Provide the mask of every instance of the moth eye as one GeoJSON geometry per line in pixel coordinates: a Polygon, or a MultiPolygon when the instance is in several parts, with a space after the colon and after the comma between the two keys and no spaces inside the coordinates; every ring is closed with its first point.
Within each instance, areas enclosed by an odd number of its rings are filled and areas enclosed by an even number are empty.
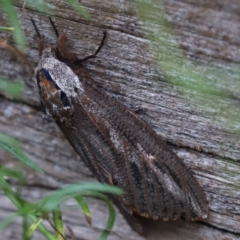
{"type": "Polygon", "coordinates": [[[66,94],[64,93],[66,92],[61,91],[61,93],[60,98],[62,102],[65,107],[67,106],[71,106],[71,105],[66,94]]]}

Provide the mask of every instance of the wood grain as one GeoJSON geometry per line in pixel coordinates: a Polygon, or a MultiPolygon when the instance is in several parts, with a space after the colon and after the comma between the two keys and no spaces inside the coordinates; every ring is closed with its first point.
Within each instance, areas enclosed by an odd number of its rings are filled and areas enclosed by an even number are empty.
{"type": "MultiPolygon", "coordinates": [[[[209,81],[220,92],[226,93],[216,97],[218,103],[211,101],[211,93],[204,95],[182,85],[181,81],[189,81],[186,76],[179,76],[179,83],[169,83],[161,70],[156,68],[156,58],[152,52],[149,40],[145,39],[141,28],[142,24],[137,15],[133,4],[128,1],[99,1],[89,0],[80,2],[92,14],[89,22],[77,14],[63,1],[52,1],[50,5],[55,6],[53,18],[59,30],[64,30],[69,37],[69,46],[81,56],[86,56],[93,53],[101,40],[103,30],[107,29],[108,35],[107,42],[97,58],[88,62],[87,67],[100,87],[133,110],[142,109],[138,115],[151,125],[154,130],[164,138],[178,155],[191,169],[206,193],[209,202],[210,216],[205,222],[188,223],[184,221],[176,222],[164,222],[145,223],[150,235],[145,239],[240,239],[240,191],[239,187],[240,177],[240,146],[238,114],[233,122],[234,114],[223,113],[233,105],[237,115],[239,111],[239,94],[240,28],[240,3],[236,0],[224,1],[216,0],[210,2],[206,0],[198,1],[185,0],[177,1],[164,0],[167,17],[170,22],[179,45],[185,56],[199,67],[199,62],[209,66],[212,71],[208,71],[209,81]]],[[[44,177],[32,171],[26,173],[28,180],[23,194],[29,199],[36,200],[53,189],[78,181],[96,181],[76,154],[55,124],[44,119],[39,107],[40,106],[32,77],[29,70],[15,54],[5,49],[0,48],[0,75],[10,81],[16,79],[22,80],[28,85],[24,94],[19,100],[14,101],[3,95],[0,100],[0,132],[14,136],[22,142],[25,152],[46,171],[44,177]]],[[[23,16],[21,1],[15,1],[16,10],[23,20],[22,24],[28,45],[26,55],[35,68],[38,61],[36,35],[29,18],[34,18],[49,44],[55,44],[55,37],[47,18],[39,12],[26,5],[23,16]]],[[[64,214],[67,225],[71,227],[77,239],[97,239],[100,233],[89,227],[80,211],[71,211],[64,214]]],[[[93,216],[93,225],[99,227],[104,226],[107,216],[107,209],[103,202],[91,200],[93,216]]],[[[119,213],[114,231],[124,239],[144,239],[131,230],[119,213]]],[[[1,233],[1,239],[20,239],[21,226],[19,218],[15,223],[1,233]]],[[[7,217],[15,209],[5,196],[1,194],[0,219],[7,217]]],[[[3,166],[14,166],[17,162],[7,153],[0,149],[0,161],[3,166]]],[[[0,25],[7,25],[3,12],[0,8],[0,25]]],[[[0,37],[13,42],[9,33],[1,32],[0,37]]],[[[39,233],[33,239],[44,239],[39,233]]],[[[197,79],[190,79],[190,84],[194,85],[197,79]]],[[[109,239],[119,239],[113,233],[109,239]]]]}

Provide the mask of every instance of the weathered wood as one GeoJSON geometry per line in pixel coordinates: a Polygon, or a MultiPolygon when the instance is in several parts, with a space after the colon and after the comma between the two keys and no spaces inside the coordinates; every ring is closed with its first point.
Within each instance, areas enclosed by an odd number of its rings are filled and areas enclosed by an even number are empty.
{"type": "MultiPolygon", "coordinates": [[[[218,66],[219,79],[215,77],[216,72],[209,70],[209,78],[217,90],[227,92],[224,96],[218,96],[218,105],[203,104],[211,99],[211,95],[203,95],[184,87],[180,84],[171,84],[164,80],[160,70],[156,70],[155,59],[150,50],[149,41],[144,38],[134,6],[127,1],[99,1],[90,0],[81,2],[93,17],[89,21],[85,20],[76,13],[63,1],[51,1],[52,5],[56,6],[53,18],[59,30],[66,32],[69,38],[69,45],[81,56],[86,56],[94,52],[102,37],[103,30],[107,29],[108,35],[106,44],[96,59],[89,61],[87,65],[93,77],[102,88],[132,109],[144,109],[138,114],[170,143],[179,156],[192,170],[205,191],[209,202],[210,214],[209,218],[203,222],[189,223],[184,221],[164,223],[147,223],[150,236],[146,239],[240,239],[240,191],[239,187],[240,179],[240,143],[239,132],[232,130],[239,128],[237,121],[235,127],[224,124],[230,121],[231,115],[222,115],[222,109],[234,105],[239,112],[239,92],[240,94],[238,65],[240,58],[240,2],[236,0],[225,1],[215,0],[210,2],[206,0],[198,1],[185,0],[164,2],[168,18],[171,23],[180,46],[188,58],[200,60],[204,64],[214,64],[218,66]],[[201,105],[196,105],[196,96],[201,105]]],[[[94,181],[94,178],[68,143],[55,124],[42,118],[37,95],[30,72],[18,57],[5,49],[0,49],[0,75],[10,80],[21,79],[28,83],[28,87],[23,96],[17,103],[1,96],[0,103],[0,132],[16,137],[22,142],[26,153],[45,170],[45,177],[31,171],[27,172],[27,183],[24,193],[27,198],[36,200],[53,189],[69,183],[84,181],[94,181]]],[[[47,42],[54,44],[56,39],[47,18],[26,5],[22,20],[28,45],[26,55],[35,68],[38,60],[36,35],[29,18],[34,18],[47,42]]],[[[80,212],[73,211],[64,213],[67,225],[71,227],[78,239],[97,239],[99,232],[91,229],[80,212]]],[[[91,200],[94,227],[104,226],[107,216],[107,209],[102,202],[91,200]]],[[[125,239],[143,239],[131,230],[119,213],[114,231],[125,239]]],[[[1,233],[1,239],[20,239],[20,220],[1,233]]],[[[9,215],[14,209],[5,196],[0,195],[0,220],[9,215]]],[[[0,161],[3,166],[13,166],[17,162],[8,154],[0,149],[0,161]]],[[[21,1],[14,1],[19,16],[22,16],[21,1]]],[[[5,25],[3,12],[0,8],[0,25],[5,25]]],[[[0,37],[11,40],[9,33],[1,32],[0,37]]],[[[34,239],[44,239],[38,233],[34,239]]],[[[113,233],[109,239],[119,239],[113,233]]],[[[179,76],[180,81],[186,80],[184,76],[179,76]]],[[[196,79],[191,79],[193,85],[196,79]]]]}

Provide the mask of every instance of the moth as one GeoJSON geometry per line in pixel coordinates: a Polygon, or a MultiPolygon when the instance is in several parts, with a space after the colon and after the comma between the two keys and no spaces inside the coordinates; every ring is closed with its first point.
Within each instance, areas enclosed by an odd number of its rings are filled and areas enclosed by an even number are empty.
{"type": "Polygon", "coordinates": [[[57,45],[52,47],[46,47],[33,19],[33,24],[39,38],[39,53],[41,58],[35,71],[39,95],[42,103],[65,135],[73,147],[94,175],[100,182],[120,187],[125,192],[124,196],[111,196],[111,198],[118,207],[132,228],[139,233],[143,233],[143,228],[141,224],[141,217],[155,220],[176,220],[182,218],[191,221],[203,219],[208,216],[208,206],[205,194],[191,172],[160,136],[156,134],[154,130],[136,114],[98,87],[85,67],[84,62],[89,59],[95,58],[103,46],[106,38],[106,31],[98,48],[94,54],[80,59],[75,53],[69,51],[66,44],[67,38],[64,33],[59,34],[52,20],[50,20],[57,37],[57,45]]]}

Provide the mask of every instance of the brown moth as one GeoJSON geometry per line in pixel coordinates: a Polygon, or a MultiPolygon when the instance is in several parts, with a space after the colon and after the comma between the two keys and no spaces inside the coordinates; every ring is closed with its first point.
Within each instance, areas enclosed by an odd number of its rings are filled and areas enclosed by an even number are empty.
{"type": "Polygon", "coordinates": [[[50,19],[58,39],[55,47],[45,48],[43,41],[34,22],[33,23],[39,38],[39,52],[41,57],[36,70],[37,84],[40,98],[49,113],[56,122],[71,144],[94,175],[101,182],[120,187],[125,192],[124,196],[110,196],[135,231],[143,234],[143,229],[139,220],[142,217],[156,220],[160,219],[165,221],[178,219],[182,217],[187,220],[192,221],[206,218],[208,214],[208,206],[204,192],[189,170],[159,135],[157,135],[149,125],[139,118],[137,114],[133,112],[97,87],[94,81],[84,66],[83,62],[96,56],[103,46],[106,36],[105,32],[101,44],[93,55],[80,59],[68,50],[66,44],[67,39],[65,33],[59,34],[54,24],[50,19]]]}

